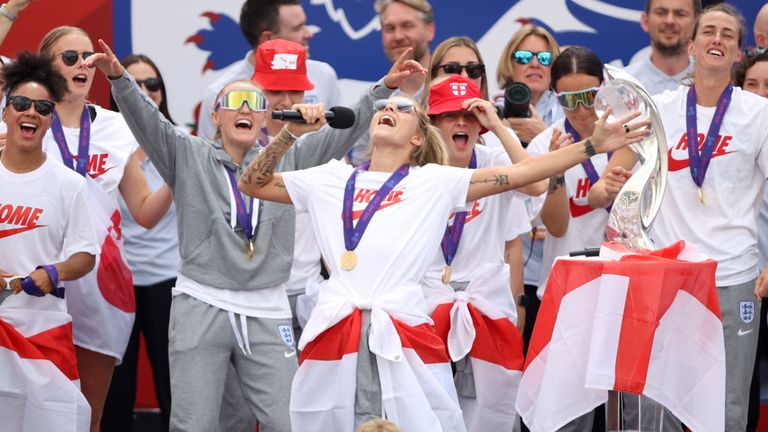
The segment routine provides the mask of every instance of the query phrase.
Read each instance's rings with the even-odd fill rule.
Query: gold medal
[[[346,251],[341,257],[340,264],[341,262],[341,268],[346,271],[350,271],[356,266],[357,262],[357,257],[354,251]]]
[[[452,275],[452,271],[450,266],[446,265],[443,270],[442,273],[442,282],[447,285],[451,280]]]
[[[252,260],[254,256],[254,245],[252,240],[247,240],[247,253],[249,260]]]
[[[16,278],[11,279],[8,284],[10,289],[15,292],[20,292],[22,289],[22,284],[23,278],[19,277],[14,277]]]
[[[703,204],[705,203],[704,199],[704,195],[702,189],[700,188],[698,188],[698,193],[701,204]]]

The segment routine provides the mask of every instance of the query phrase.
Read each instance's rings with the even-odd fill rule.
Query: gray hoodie
[[[236,290],[250,290],[274,287],[288,280],[293,254],[295,217],[294,206],[262,201],[254,240],[255,256],[249,260],[246,251],[246,237],[239,223],[233,231],[230,224],[230,201],[229,188],[222,164],[234,169],[238,180],[247,164],[259,153],[255,146],[247,153],[242,165],[235,164],[223,148],[221,141],[211,142],[179,132],[158,110],[136,85],[133,77],[126,73],[112,82],[112,93],[131,131],[172,191],[178,215],[179,247],[182,261],[180,270],[181,274],[199,283],[218,288]],[[356,120],[352,128],[340,130],[325,126],[320,131],[300,137],[282,159],[276,171],[289,171],[307,168],[342,158],[359,136],[367,131],[373,114],[373,103],[376,99],[387,98],[394,92],[379,82],[371,87],[354,108]]]

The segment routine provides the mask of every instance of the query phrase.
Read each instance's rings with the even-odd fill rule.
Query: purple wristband
[[[35,269],[44,269],[48,275],[54,288],[50,294],[62,299],[64,298],[64,293],[65,289],[62,287],[58,287],[59,278],[57,270],[54,265],[42,265],[44,266],[39,266]],[[26,277],[22,282],[22,288],[24,292],[32,296],[41,297],[45,295],[39,287],[34,282],[30,277]]]

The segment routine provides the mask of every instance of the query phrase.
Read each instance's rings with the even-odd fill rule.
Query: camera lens
[[[525,84],[521,82],[514,82],[505,90],[504,97],[504,107],[503,114],[505,118],[513,117],[514,118],[526,118],[531,117],[529,106],[531,99],[531,92],[529,87]]]

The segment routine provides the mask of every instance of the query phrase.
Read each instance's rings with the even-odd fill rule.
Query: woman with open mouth
[[[275,173],[276,164],[292,147],[293,140],[275,140],[248,166],[238,185],[243,192],[259,199],[289,204],[310,215],[330,278],[319,295],[300,342],[301,364],[293,383],[291,399],[291,421],[295,430],[349,432],[369,418],[385,416],[407,431],[465,431],[445,345],[432,329],[420,282],[431,265],[446,230],[446,222],[453,211],[464,211],[468,202],[534,183],[578,163],[599,152],[611,151],[644,138],[646,121],[627,134],[621,124],[608,125],[602,117],[590,138],[539,158],[530,158],[514,166],[468,169],[445,166],[447,154],[439,132],[429,124],[429,117],[413,99],[400,96],[374,102],[377,111],[370,124],[372,160],[356,169],[336,160],[308,170]],[[371,200],[355,199],[372,194]]]
[[[755,299],[768,293],[768,273],[759,266],[756,219],[768,171],[768,100],[731,84],[732,66],[742,58],[742,45],[746,30],[743,18],[732,6],[725,3],[708,7],[698,16],[687,53],[695,59],[693,82],[653,97],[661,119],[668,148],[668,179],[664,198],[650,234],[656,245],[661,248],[681,239],[694,245],[705,255],[717,261],[716,282],[725,342],[725,431],[746,430],[750,385],[757,347],[760,305]],[[625,181],[627,171],[636,162],[632,151],[622,150],[613,156],[600,182],[590,192],[590,204],[605,207],[611,203]]]
[[[122,196],[135,220],[147,229],[154,226],[167,211],[171,203],[171,195],[168,187],[162,187],[154,193],[150,192],[135,152],[139,145],[121,115],[89,103],[87,99],[93,80],[93,71],[85,67],[85,61],[93,52],[93,45],[85,30],[73,27],[59,27],[50,31],[41,41],[39,51],[52,59],[54,67],[67,81],[67,92],[52,114],[52,125],[43,142],[44,149],[50,157],[74,170],[95,187],[90,187],[93,210],[103,209],[104,217],[112,220],[113,227],[99,239],[104,242],[95,270],[72,284],[67,297],[69,311],[73,318],[74,337],[83,393],[92,407],[91,431],[98,431],[101,414],[115,364],[120,363],[129,339],[134,318],[135,305],[131,275],[122,255],[118,195]]]

